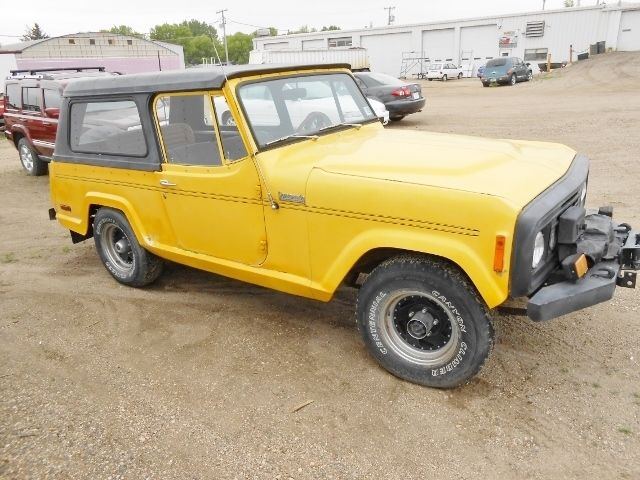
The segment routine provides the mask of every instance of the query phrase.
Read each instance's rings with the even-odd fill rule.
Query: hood
[[[375,179],[383,181],[422,185],[500,197],[513,205],[521,208],[560,178],[567,170],[576,154],[574,150],[562,145],[549,143],[490,139],[458,135],[385,129],[363,129],[355,135],[344,132],[336,136],[331,143],[331,151],[320,157],[314,168],[328,173]]]

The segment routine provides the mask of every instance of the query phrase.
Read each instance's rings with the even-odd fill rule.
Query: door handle
[[[163,179],[161,180],[160,181],[160,185],[163,186],[167,187],[172,186],[176,186],[176,184],[169,181],[170,180]]]

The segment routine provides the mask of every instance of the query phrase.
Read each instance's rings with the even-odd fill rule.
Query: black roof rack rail
[[[28,69],[20,69],[10,70],[11,75],[15,76],[26,73],[30,75],[36,75],[40,73],[51,72],[82,72],[88,70],[96,70],[102,72],[106,71],[104,66],[97,66],[95,67],[60,67]]]

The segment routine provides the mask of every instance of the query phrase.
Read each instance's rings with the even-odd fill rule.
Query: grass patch
[[[595,382],[594,382],[590,385],[594,388],[599,388],[602,386],[599,383]]]
[[[3,254],[1,258],[0,256],[0,261],[5,264],[16,262],[17,260],[14,253],[5,253],[7,254]]]
[[[617,431],[626,435],[630,435],[633,433],[631,429],[626,427],[619,427]]]
[[[62,252],[66,254],[67,254],[71,252],[71,247],[67,246],[65,246],[62,248]]]

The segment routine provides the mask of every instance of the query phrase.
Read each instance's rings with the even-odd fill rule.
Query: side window
[[[247,156],[247,152],[244,145],[236,124],[231,113],[229,106],[224,95],[213,96],[213,101],[219,128],[219,132],[224,155],[227,160],[232,161],[241,159]]]
[[[48,89],[44,89],[44,109],[51,108],[60,108],[61,104],[61,98],[60,93],[56,90]]]
[[[41,88],[22,88],[22,99],[23,109],[36,112],[40,112],[42,100],[41,99]]]
[[[208,95],[198,94],[189,94],[187,95],[162,95],[156,98],[156,112],[167,162],[173,164],[199,166],[217,166],[222,165],[221,157],[212,116],[212,109],[208,100]]]
[[[72,104],[70,116],[70,142],[71,150],[76,152],[128,156],[145,156],[147,151],[138,108],[132,100],[121,100],[123,101],[85,102],[76,102]]]
[[[22,109],[21,89],[19,84],[14,83],[6,85],[6,108],[13,109]]]

